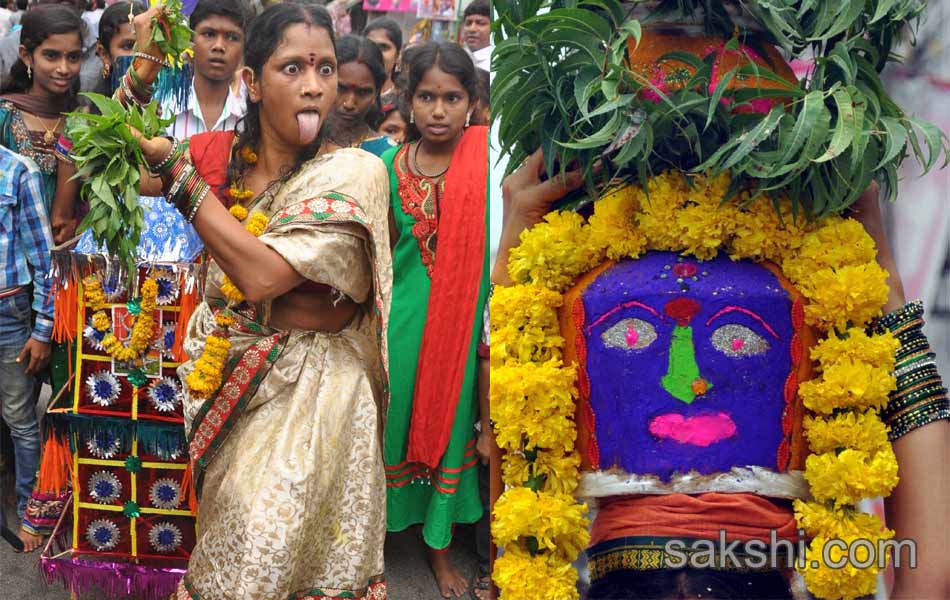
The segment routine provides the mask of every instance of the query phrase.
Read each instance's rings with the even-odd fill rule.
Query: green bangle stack
[[[897,381],[897,388],[891,395],[887,407],[882,412],[882,418],[890,428],[890,440],[895,440],[920,427],[937,420],[950,419],[950,401],[936,366],[935,356],[923,331],[923,303],[919,300],[915,300],[881,318],[876,325],[879,331],[889,330],[898,340],[901,345],[897,353],[894,373]]]

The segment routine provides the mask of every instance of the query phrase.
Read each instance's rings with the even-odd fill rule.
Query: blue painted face
[[[655,474],[667,480],[673,473],[695,471],[702,474],[728,471],[735,466],[760,466],[777,470],[777,451],[783,438],[781,421],[785,405],[783,390],[791,368],[790,344],[792,339],[791,300],[774,275],[764,267],[748,261],[734,262],[723,255],[703,263],[668,252],[651,252],[638,259],[620,262],[600,274],[581,295],[586,317],[583,334],[587,345],[587,367],[601,470],[616,466],[630,473]]]

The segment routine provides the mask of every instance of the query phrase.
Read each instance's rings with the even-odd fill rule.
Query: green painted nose
[[[702,395],[712,388],[712,384],[701,376],[695,358],[692,333],[692,328],[688,326],[676,325],[673,331],[669,354],[669,361],[667,373],[661,379],[663,388],[674,397],[685,403],[690,404],[694,401],[696,397]]]

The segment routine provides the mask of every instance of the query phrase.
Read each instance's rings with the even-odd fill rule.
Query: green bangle
[[[890,312],[879,319],[877,324],[879,328],[884,328],[891,331],[898,329],[903,325],[923,315],[923,305],[922,301],[918,299],[907,303],[903,306],[895,310]]]
[[[890,429],[888,436],[891,442],[918,428],[936,421],[950,419],[950,402],[945,395],[922,402],[917,405],[906,408],[903,413],[884,420]]]
[[[170,169],[178,159],[182,155],[183,151],[181,143],[175,138],[171,136],[163,136],[171,142],[171,147],[167,155],[158,164],[149,166],[149,170],[152,175],[158,176],[167,174]]]

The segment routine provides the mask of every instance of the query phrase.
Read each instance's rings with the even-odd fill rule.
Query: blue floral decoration
[[[121,391],[121,385],[118,379],[111,372],[105,371],[97,371],[89,376],[86,381],[86,390],[88,395],[92,402],[100,406],[107,407],[113,405],[118,398]]]
[[[181,502],[181,489],[180,485],[176,480],[169,478],[162,478],[155,481],[150,488],[149,497],[150,501],[155,508],[168,509],[177,509]]]
[[[176,323],[167,323],[162,326],[161,335],[157,336],[152,345],[152,348],[161,352],[166,359],[173,360],[172,352],[175,342],[175,337]]]
[[[156,380],[148,389],[148,397],[151,405],[160,412],[173,412],[182,402],[182,390],[181,385],[177,378],[169,376]]]
[[[87,540],[97,551],[107,551],[115,548],[119,541],[121,536],[118,528],[114,522],[108,519],[98,519],[91,522],[88,527],[86,533]]]
[[[121,448],[121,442],[119,438],[108,431],[103,430],[96,432],[86,438],[86,447],[92,455],[98,458],[107,460],[112,458],[118,454]]]
[[[122,485],[118,478],[110,471],[103,470],[95,472],[90,478],[89,483],[89,494],[93,500],[101,504],[112,504],[120,497],[122,489]]]
[[[92,324],[92,317],[90,316],[83,332],[83,336],[86,340],[88,344],[96,350],[103,351],[102,341],[104,338],[107,332],[97,330]]]
[[[125,293],[126,289],[122,278],[118,269],[113,269],[109,275],[102,283],[102,287],[107,299],[111,301],[115,301]]]
[[[161,306],[172,304],[177,299],[179,291],[177,278],[172,271],[164,270],[153,276],[158,288],[156,303]]]
[[[178,549],[182,542],[182,535],[180,529],[175,525],[169,522],[160,522],[151,528],[148,535],[150,544],[156,552],[165,554],[173,552]]]

